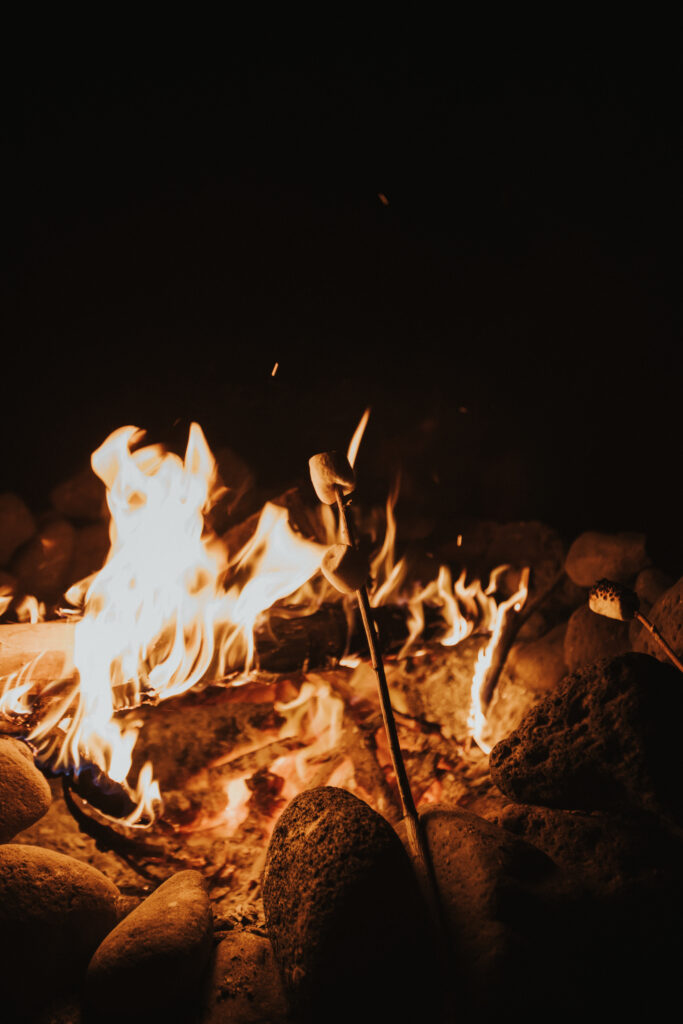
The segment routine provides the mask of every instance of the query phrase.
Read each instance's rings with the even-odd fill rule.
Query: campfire
[[[14,892],[23,871],[32,895],[10,970],[27,979],[11,998],[16,1019],[104,1018],[129,1011],[151,1020],[171,1005],[186,1020],[318,1019],[335,994],[344,1020],[362,987],[369,1006],[450,1021],[461,1003],[488,1018],[527,998],[532,1017],[552,994],[575,1009],[587,1003],[592,954],[576,955],[584,919],[594,931],[589,952],[635,914],[647,939],[648,971],[663,948],[651,935],[672,922],[681,804],[669,754],[672,712],[681,702],[681,586],[651,564],[639,534],[583,534],[569,548],[544,524],[460,523],[435,552],[401,542],[399,481],[380,510],[363,506],[363,440],[367,409],[345,451],[322,453],[310,459],[312,487],[294,487],[253,509],[247,468],[229,451],[214,456],[199,424],[192,424],[183,456],[146,440],[134,426],[115,430],[92,455],[92,469],[54,491],[52,514],[37,522],[17,495],[0,495],[0,740],[4,796],[0,819],[8,921],[15,923]],[[52,928],[64,952],[44,948],[46,991],[31,995],[21,947]],[[600,1006],[619,968],[647,950],[642,942],[607,957]],[[160,948],[158,980],[125,930]],[[532,999],[522,982],[532,965],[544,974]],[[48,877],[60,877],[71,895],[49,894]],[[68,924],[69,899],[80,907],[77,924]],[[177,915],[188,927],[173,946]]]

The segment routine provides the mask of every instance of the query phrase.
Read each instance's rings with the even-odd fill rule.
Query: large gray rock
[[[679,780],[678,735],[683,713],[683,687],[677,670],[643,654],[630,653],[581,669],[564,679],[556,690],[529,711],[517,730],[495,746],[490,755],[490,771],[495,784],[514,801],[571,809],[608,809],[639,808],[683,820],[683,801]]]
[[[2,938],[2,955],[0,959],[0,987],[2,991],[2,1007],[7,1020],[38,1019],[35,1008],[48,999],[53,999],[62,993],[68,994],[80,984],[90,958],[102,939],[116,925],[118,890],[100,871],[73,858],[39,847],[7,844],[0,847],[0,934]]]
[[[631,582],[641,570],[651,563],[645,549],[646,538],[643,534],[626,532],[615,534],[609,534],[591,531],[581,534],[572,544],[565,560],[565,571],[572,581],[582,587],[590,587],[601,578],[607,578],[618,582],[627,583]]]
[[[421,1006],[429,1020],[429,1006],[423,1002],[433,964],[424,909],[409,859],[392,827],[365,803],[344,790],[322,786],[297,796],[280,817],[269,844],[263,882],[263,894],[266,923],[290,1006],[298,1019],[308,1021],[350,1021],[362,1011],[366,1019],[409,1020]]]
[[[564,642],[564,661],[570,673],[604,658],[612,658],[630,650],[629,623],[605,617],[592,611],[587,604],[583,604],[573,612],[568,622]]]
[[[35,521],[30,511],[21,498],[11,493],[1,493],[0,498],[0,566],[6,566],[16,550],[33,536],[36,530]]]
[[[98,1021],[128,1019],[166,1019],[167,1014],[176,1012],[198,998],[201,976],[207,964],[212,944],[213,922],[206,884],[198,872],[189,870],[180,872],[166,881],[115,928],[96,950],[88,968],[86,982],[86,999],[89,1016]]]
[[[51,792],[47,781],[34,765],[32,756],[25,744],[7,737],[0,737],[0,843],[4,843],[12,839],[20,832],[41,818],[47,811],[51,802]]]
[[[281,980],[270,942],[266,937],[236,929],[226,933],[217,946],[212,957],[202,1014],[202,1024],[283,1024],[288,1019],[286,1002]]]
[[[683,660],[683,577],[661,595],[647,614],[647,616],[679,658]],[[650,633],[634,620],[631,624],[631,638],[634,650],[648,654],[671,665],[670,660],[659,644],[655,642]],[[680,681],[683,685],[683,676]]]

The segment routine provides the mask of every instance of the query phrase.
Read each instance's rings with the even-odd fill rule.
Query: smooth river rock
[[[573,612],[568,622],[564,640],[564,661],[569,673],[604,658],[612,658],[630,650],[629,623],[605,617],[592,611],[587,604],[583,604]]]
[[[47,812],[51,802],[51,791],[46,779],[35,766],[31,753],[26,745],[9,737],[0,737],[0,843],[4,843],[14,838],[17,834],[37,821]]]
[[[116,925],[118,889],[98,870],[73,858],[39,847],[15,844],[0,845],[0,934],[2,938],[2,955],[0,959],[0,989],[2,993],[2,1008],[7,1020],[22,1020],[21,1014],[60,993],[69,993],[80,984],[91,956],[104,937]]]
[[[610,534],[593,531],[587,531],[579,536],[571,545],[565,561],[565,571],[572,581],[582,587],[590,587],[602,577],[619,582],[628,583],[635,579],[638,573],[651,563],[645,549],[646,540],[645,535],[638,533],[624,532],[616,534]]]
[[[174,875],[120,922],[96,950],[88,967],[86,982],[86,1003],[89,1021],[166,1020],[169,1013],[177,1013],[189,1003],[200,999],[201,976],[207,964],[212,945],[213,921],[206,883],[198,871],[186,870]]]

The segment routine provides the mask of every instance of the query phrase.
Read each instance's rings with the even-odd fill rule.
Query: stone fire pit
[[[4,714],[0,752],[0,920],[9,951],[0,968],[7,1020],[68,1021],[144,1020],[217,1021],[342,1020],[390,1011],[392,1019],[456,1020],[470,1014],[491,1022],[507,1012],[533,1019],[626,1014],[635,1005],[651,1012],[673,994],[675,940],[683,903],[680,881],[681,811],[676,735],[683,681],[641,630],[595,616],[587,607],[588,587],[604,575],[634,587],[649,615],[680,657],[683,653],[683,580],[674,583],[649,562],[644,538],[631,534],[583,534],[567,549],[555,531],[541,524],[478,523],[441,543],[440,556],[457,571],[462,560],[483,576],[502,561],[532,567],[531,612],[512,641],[487,718],[490,759],[467,739],[467,697],[482,638],[475,635],[448,649],[432,643],[386,665],[404,755],[430,847],[441,897],[441,928],[434,928],[413,875],[370,669],[363,660],[341,665],[327,652],[317,667],[260,673],[240,688],[212,685],[157,706],[135,709],[142,728],[135,760],[152,759],[166,800],[162,820],[143,833],[110,823],[73,783],[63,797],[61,777],[44,777],[21,735],[17,715]],[[38,521],[14,495],[0,499],[3,580],[49,604],[77,577],[103,559],[101,501],[86,477],[53,495],[54,510]],[[316,740],[312,724],[322,698],[336,703],[341,723],[335,741],[312,755],[302,776],[277,774]],[[286,734],[284,708],[303,702],[298,731]],[[237,783],[246,799],[244,818],[230,817]]]

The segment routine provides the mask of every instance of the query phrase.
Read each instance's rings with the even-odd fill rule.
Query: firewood
[[[17,672],[38,658],[31,676],[39,684],[70,676],[74,670],[73,656],[74,644],[74,622],[58,620],[38,623],[0,624],[0,679]]]
[[[359,614],[354,615],[350,632],[346,611],[342,603],[327,603],[311,614],[302,615],[285,608],[278,609],[256,629],[255,646],[255,669],[266,673],[281,674],[299,670],[321,668],[334,664],[346,654],[367,655],[367,646]],[[31,663],[31,680],[37,692],[60,678],[70,678],[74,672],[74,621],[57,620],[37,623],[0,624],[0,680],[27,667]],[[408,637],[407,612],[403,607],[386,606],[372,610],[386,652],[397,652]],[[441,627],[434,615],[428,619],[425,638],[430,639]],[[206,682],[220,681],[210,670],[205,678]]]

